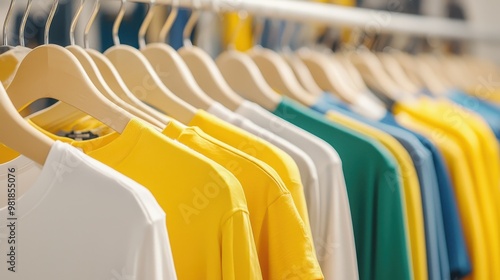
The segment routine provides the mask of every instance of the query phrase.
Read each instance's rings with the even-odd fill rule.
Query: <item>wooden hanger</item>
[[[413,83],[410,79],[406,74],[402,67],[399,63],[394,57],[387,53],[379,53],[377,55],[381,62],[387,72],[400,87],[403,88],[406,92],[414,94],[418,93],[421,87]]]
[[[413,58],[417,66],[417,71],[415,72],[419,75],[426,86],[433,94],[437,95],[441,95],[445,94],[450,87],[447,82],[440,73],[436,72],[434,67],[431,62],[423,56],[419,55],[419,56]]]
[[[79,61],[82,66],[91,80],[104,97],[124,109],[131,114],[139,119],[140,119],[157,127],[163,126],[163,124],[152,117],[119,98],[110,88],[92,59],[81,46],[76,45],[75,40],[75,33],[76,25],[83,9],[85,0],[81,0],[79,6],[71,23],[70,30],[70,46],[66,47]]]
[[[9,7],[3,29],[3,46],[0,46],[0,65],[3,65],[0,68],[0,80],[5,87],[9,85],[15,71],[22,60],[31,49],[25,47],[24,33],[26,24],[31,8],[32,0],[28,0],[26,8],[20,25],[19,34],[19,38],[20,46],[11,47],[7,45],[7,34],[9,19],[11,15],[12,11],[13,0],[10,7]]]
[[[317,97],[313,96],[302,87],[289,65],[286,62],[279,54],[269,49],[264,48],[257,43],[254,47],[247,52],[250,57],[255,63],[269,85],[275,90],[299,102],[308,107],[310,107],[316,103]],[[255,34],[255,37],[260,38],[262,34]],[[259,20],[259,24],[263,26],[262,20]],[[262,26],[259,30],[263,30]],[[286,34],[282,36],[288,36]]]
[[[121,133],[132,117],[130,114],[101,96],[99,92],[92,83],[75,57],[67,50],[59,46],[53,45],[48,45],[50,26],[58,5],[58,1],[54,1],[45,27],[44,40],[46,44],[36,48],[29,53],[20,64],[12,82],[7,89],[12,102],[19,111],[25,108],[32,102],[42,98],[53,98],[67,103],[75,107],[96,118],[116,131]]]
[[[285,31],[282,37],[280,54],[284,61],[288,64],[290,68],[294,73],[297,80],[307,92],[313,96],[317,97],[321,95],[324,91],[318,86],[304,62],[294,54],[290,47],[291,43],[297,34],[299,34],[299,30],[296,30],[297,25],[290,22],[286,22]]]
[[[129,90],[116,69],[106,56],[99,52],[95,50],[91,49],[86,49],[86,51],[90,56],[95,63],[105,81],[112,90],[121,99],[140,110],[152,117],[163,124],[167,124],[169,122],[169,118],[165,115],[142,102]]]
[[[62,102],[57,102],[57,103],[49,107],[29,115],[30,120],[49,131],[55,131],[66,123],[71,123],[88,115],[85,113],[69,105]],[[32,5],[32,1],[28,0],[20,26],[19,33],[19,41],[21,46],[19,46],[4,55],[11,54],[19,58],[18,65],[31,50],[31,49],[25,47],[25,29]]]
[[[121,45],[118,36],[118,31],[120,24],[125,12],[125,0],[122,0],[122,6],[113,27],[113,37],[115,45],[106,51],[105,55],[113,64],[127,86],[138,99],[152,106],[185,124],[189,123],[196,114],[196,108],[184,101],[174,94],[166,87],[158,76],[149,62],[140,51],[130,46]]]
[[[19,64],[31,49],[25,47],[24,33],[25,27],[31,7],[32,0],[28,0],[27,4],[20,27],[19,34],[19,38],[20,46],[17,46],[11,49],[0,47],[7,51],[4,54],[3,50],[0,50],[0,65],[3,65],[0,69],[0,80],[3,82],[0,85],[0,90],[8,99],[8,97],[2,84],[5,86],[9,85]],[[0,153],[2,156],[2,160],[6,160],[9,161],[14,159],[20,155],[16,152],[5,146],[0,143]],[[11,1],[11,5],[9,8],[4,25],[3,33],[4,39],[4,45],[7,45],[7,34],[9,18],[11,14],[14,1]],[[0,104],[5,104],[5,108],[12,107],[12,111],[8,110],[3,112],[11,111],[9,112],[16,118],[17,113],[13,107],[10,100],[7,101],[0,101]],[[34,132],[31,127],[25,127],[29,131]],[[41,136],[37,130],[34,137]],[[6,116],[1,118],[7,122],[8,123]],[[25,126],[25,122],[23,121],[20,126]],[[41,156],[40,159],[46,158],[46,156]],[[29,149],[34,148],[30,144]],[[36,160],[40,164],[44,163]]]
[[[85,27],[84,34],[84,44],[85,50],[93,60],[99,71],[102,76],[111,90],[115,93],[117,97],[138,109],[162,123],[165,124],[169,122],[169,118],[158,111],[145,104],[136,97],[130,91],[125,84],[115,68],[106,56],[96,50],[90,49],[89,34],[91,28],[98,14],[100,7],[100,0],[96,0],[94,6],[91,16]]]
[[[309,70],[316,82],[321,88],[322,90],[330,92],[336,95],[343,100],[354,105],[356,103],[356,99],[359,95],[359,93],[353,86],[346,82],[345,72],[342,72],[340,65],[335,63],[335,62],[329,55],[305,48],[297,50],[296,54],[304,63]]]
[[[463,54],[462,53],[461,57],[464,61],[474,72],[476,77],[483,77],[483,79],[488,79],[491,77],[494,81],[498,81],[500,76],[500,69],[494,62],[490,61],[475,56]],[[476,83],[480,83],[479,79]]]
[[[228,50],[219,55],[220,56],[216,59],[216,63],[224,78],[232,88],[246,99],[256,103],[271,111],[275,110],[281,101],[281,98],[267,83],[259,69],[249,56],[235,50]]]
[[[216,60],[216,63],[224,78],[233,89],[246,99],[256,103],[271,111],[275,110],[281,101],[281,97],[270,86],[266,81],[255,62],[251,59],[249,55],[243,53],[235,50],[233,46],[230,46],[229,49],[220,54]],[[233,36],[233,42],[243,22],[241,17],[246,17],[246,14],[244,15],[239,14],[239,22],[234,35]]]
[[[292,53],[282,52],[281,55],[290,67],[294,74],[297,79],[307,92],[314,96],[318,96],[324,92],[315,81],[311,73],[305,64],[305,63]]]
[[[77,58],[87,74],[96,87],[103,96],[118,106],[122,108],[139,119],[140,119],[158,128],[165,126],[161,122],[122,100],[114,93],[108,85],[106,80],[104,79],[96,65],[90,56],[84,50],[84,49],[78,46],[69,46],[65,48],[67,49]]]
[[[178,50],[178,53],[190,71],[199,86],[211,97],[216,100],[229,109],[234,111],[240,107],[244,99],[231,88],[222,75],[215,62],[204,50],[187,41],[188,43]],[[160,42],[166,42],[166,37],[173,23],[178,11],[178,0],[173,2],[171,13],[161,30],[160,35]],[[185,26],[184,34],[191,34],[192,32],[193,25],[191,24]],[[185,39],[189,39],[189,36],[185,37]]]
[[[369,96],[370,92],[366,90],[362,90],[362,87],[356,87],[355,83],[352,79],[349,72],[345,69],[343,65],[333,54],[330,49],[323,51],[303,48],[296,51],[296,55],[302,60],[313,76],[317,84],[325,91],[335,95],[350,104],[353,109],[372,119],[379,119],[385,115],[386,111],[385,107],[372,96]]]
[[[2,85],[0,85],[0,120],[0,142],[29,158],[39,164],[43,166],[49,154],[54,141],[30,125],[19,115]]]
[[[386,109],[384,105],[380,100],[368,87],[364,81],[361,75],[354,65],[344,53],[339,53],[332,56],[337,62],[341,64],[349,77],[348,81],[360,92],[363,99],[367,100],[361,102],[368,104],[364,107],[369,107],[372,111],[377,112],[371,115],[376,116],[380,114],[386,114]],[[371,108],[378,108],[375,110]]]
[[[101,94],[91,81],[78,61],[69,51],[59,46],[53,45],[43,45],[32,50],[21,63],[15,76],[7,91],[13,103],[18,110],[22,110],[31,103],[42,98],[53,98],[66,103],[87,113],[116,131],[121,133],[133,116],[118,106],[112,103],[101,95]]]
[[[400,99],[403,93],[403,89],[399,87],[385,71],[381,62],[372,52],[365,48],[365,49],[360,50],[350,53],[351,60],[358,70],[362,76],[364,81],[371,87],[379,91],[392,99],[396,100]]]
[[[271,50],[257,47],[253,47],[248,53],[250,57],[258,67],[263,76],[269,85],[275,90],[299,102],[308,107],[310,107],[317,102],[317,98],[305,90],[296,78],[294,73],[290,67],[282,57],[277,53]]]
[[[79,17],[83,9],[84,0],[81,0],[71,24],[70,31],[70,38],[71,46],[66,47],[78,60],[91,80],[97,88],[101,95],[130,113],[134,116],[157,127],[163,126],[162,124],[149,116],[128,104],[116,96],[114,92],[110,89],[101,75],[99,70],[86,52],[82,48],[75,45],[75,39],[74,32]],[[59,102],[47,109],[30,116],[30,119],[39,125],[45,124],[48,126],[41,126],[47,129],[60,127],[66,123],[74,122],[86,116],[86,114],[75,108],[63,102]]]
[[[244,99],[232,89],[224,78],[221,72],[212,58],[201,48],[194,46],[185,46],[177,51],[186,64],[199,86],[210,96],[229,109],[234,111],[240,107]]]
[[[406,77],[409,78],[412,83],[416,85],[421,89],[425,87],[425,85],[422,80],[416,72],[417,70],[416,62],[414,61],[414,57],[408,54],[398,50],[392,49],[386,54],[393,57],[399,64],[404,72]]]
[[[457,56],[451,55],[440,55],[435,57],[441,64],[444,70],[443,73],[454,86],[465,89],[473,87],[477,82],[476,78],[477,78],[471,70],[471,66],[464,62],[464,60]]]
[[[200,109],[207,110],[216,102],[211,98],[201,89],[192,75],[189,69],[175,49],[164,43],[154,43],[146,45],[145,40],[145,33],[154,13],[154,4],[150,4],[149,10],[139,31],[139,39],[141,52],[149,61],[164,84],[181,98],[193,106]],[[199,12],[194,10],[186,26],[194,25]]]
[[[295,52],[296,56],[300,59],[307,68],[318,86],[324,91],[334,94],[341,99],[351,104],[356,104],[356,99],[360,98],[361,94],[352,84],[347,73],[343,68],[342,64],[340,63],[334,58],[333,53],[330,48],[325,46],[320,49],[322,50],[309,48],[301,48]],[[290,39],[293,36],[290,32]],[[284,40],[288,40],[286,35]]]
[[[349,80],[355,88],[361,92],[369,91],[368,87],[361,76],[359,72],[350,60],[347,53],[342,53],[332,54],[332,58],[342,65],[345,70],[348,74],[350,78]]]

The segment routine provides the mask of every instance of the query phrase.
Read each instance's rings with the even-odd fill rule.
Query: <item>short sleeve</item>
[[[262,279],[262,275],[259,263],[259,259],[256,249],[249,217],[247,211],[237,211],[223,223],[222,230],[222,253],[221,251],[222,259],[223,280],[245,280]]]
[[[263,222],[262,233],[258,242],[260,252],[267,252],[267,258],[261,253],[261,267],[266,279],[323,279],[323,275],[315,254],[312,241],[309,236],[304,223],[300,217],[290,194],[283,194],[272,204],[268,208],[267,213]]]
[[[134,279],[143,279],[154,280],[177,279],[176,273],[167,231],[166,226],[165,215],[162,219],[158,219],[150,224],[148,224],[144,230],[144,234],[142,237],[142,244],[139,250],[139,254],[136,260],[136,273],[137,277]]]

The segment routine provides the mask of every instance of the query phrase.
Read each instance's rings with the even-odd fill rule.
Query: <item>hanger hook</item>
[[[173,0],[172,3],[172,7],[170,12],[168,16],[167,17],[166,21],[161,30],[159,36],[159,41],[162,42],[166,42],[166,39],[168,34],[171,29],[171,28],[177,17],[179,8],[179,0]]]
[[[156,6],[156,2],[155,0],[151,0],[149,4],[148,5],[148,11],[140,27],[138,35],[139,48],[141,49],[145,47],[146,46],[146,42],[145,37],[147,30],[154,16],[154,11]]]
[[[89,36],[90,30],[98,14],[100,7],[100,0],[95,0],[95,2],[91,16],[88,21],[84,31],[84,48],[88,49],[89,47],[90,49]]]
[[[28,0],[23,16],[22,21],[20,25],[19,34],[19,41],[21,46],[24,47],[25,47],[25,35],[24,37],[26,25],[28,20],[32,5],[32,0]]]
[[[54,17],[58,7],[59,0],[54,0],[53,3],[52,7],[49,13],[45,28],[44,35],[44,42],[45,44],[49,44],[49,38],[50,28]]]
[[[3,30],[3,45],[6,46],[8,45],[8,33],[7,35],[8,30],[8,26],[10,19],[12,16],[13,8],[15,4],[15,0],[11,0],[4,23]]]
[[[201,1],[199,0],[192,0],[193,6],[193,8],[190,16],[183,31],[183,45],[185,46],[192,47],[193,45],[191,40],[190,37],[197,22],[200,16],[201,12]]]
[[[76,26],[83,10],[85,2],[85,0],[80,0],[80,4],[72,20],[70,27],[70,43],[71,45],[75,45],[75,32]]]
[[[126,0],[121,0],[121,6],[118,14],[113,25],[112,33],[113,37],[114,44],[116,45],[120,45],[120,41],[119,36],[118,34],[121,23],[125,14],[126,10],[125,3],[126,5]]]

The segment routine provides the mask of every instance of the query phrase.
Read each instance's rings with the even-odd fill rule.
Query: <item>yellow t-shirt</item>
[[[57,128],[53,128],[53,130],[45,129],[45,126],[41,125],[45,131],[61,136],[63,136],[68,133],[72,132],[87,131],[91,131],[96,134],[100,136],[106,135],[114,131],[90,116],[87,116],[70,122],[66,122]],[[15,158],[20,155],[20,154],[0,144],[0,162],[7,162]],[[38,122],[34,121],[34,122],[39,127]]]
[[[471,87],[464,90],[470,95],[487,101],[488,101],[492,102],[498,105],[500,105],[500,88],[496,87],[492,87],[488,85],[484,84],[480,84],[475,87]]]
[[[224,20],[223,24],[224,28],[224,45],[227,46],[233,43],[236,50],[243,51],[250,49],[253,45],[252,20],[250,16],[244,19],[240,18],[239,14],[235,12],[233,13],[228,13],[224,16]]]
[[[152,128],[143,124],[137,120],[132,120],[120,135],[115,133],[88,141],[76,141],[66,138],[62,138],[46,132],[51,137],[68,143],[83,150],[86,154],[111,167],[141,184],[150,190],[167,215],[167,227],[177,274],[179,279],[263,279],[255,246],[245,195],[239,181],[227,170],[218,164],[182,145],[177,144]],[[72,163],[68,163],[69,169]]]
[[[424,223],[421,194],[417,173],[410,155],[404,147],[395,139],[391,136],[383,132],[337,112],[331,111],[326,114],[328,119],[346,126],[358,132],[376,139],[388,149],[396,159],[400,167],[400,180],[403,182],[406,214],[408,225],[408,234],[411,251],[411,258],[412,262],[414,279],[428,279],[428,274]]]
[[[0,143],[0,164],[6,163],[16,158],[20,155],[19,153]]]
[[[401,113],[396,116],[397,121],[402,125],[427,137],[436,145],[444,157],[452,180],[462,223],[468,251],[470,255],[473,269],[471,276],[472,279],[489,279],[488,258],[486,241],[487,239],[483,224],[482,217],[479,210],[478,200],[475,189],[471,188],[473,182],[471,172],[465,154],[456,138],[446,133],[441,128],[432,127],[404,113]]]
[[[97,135],[102,136],[109,134],[114,131],[106,125],[101,122],[90,116],[86,116],[76,120],[69,120],[65,123],[56,127],[54,127],[52,131],[47,129],[50,132],[54,134],[61,135],[60,133],[75,131],[75,132],[90,131]],[[33,118],[32,120],[37,123]]]
[[[487,173],[486,165],[489,159],[483,157],[481,142],[478,136],[470,126],[466,122],[467,114],[457,106],[445,106],[439,105],[439,103],[427,98],[423,98],[416,102],[411,104],[398,103],[394,107],[394,113],[404,112],[427,123],[433,127],[440,128],[446,133],[453,135],[460,141],[460,145],[465,153],[467,159],[470,163],[471,172],[474,184],[479,201],[480,210],[484,219],[484,223],[487,236],[488,248],[488,254],[491,265],[489,268],[493,279],[500,279],[500,266],[496,265],[500,262],[500,223],[499,213],[497,211],[496,203],[500,200],[496,191],[492,191],[492,187],[498,188],[498,185],[490,186],[491,179]]]
[[[202,110],[198,110],[194,118],[190,121],[189,126],[199,126],[205,133],[239,150],[264,162],[273,168],[281,178],[292,195],[294,202],[301,217],[306,225],[310,235],[312,237],[304,191],[299,170],[295,162],[290,156],[280,149],[266,141],[251,134],[208,113]]]
[[[269,165],[230,146],[208,135],[196,127],[190,127],[184,128],[172,120],[164,130],[163,134],[212,159],[234,174],[242,185],[247,201],[254,236],[263,277],[265,279],[285,279],[290,275],[294,275],[300,279],[324,279],[314,252],[312,240],[308,237],[306,228],[294,204],[292,197],[279,176]],[[292,272],[289,268],[299,267],[302,269]]]
[[[452,108],[459,107],[460,113],[465,118],[463,118],[468,125],[476,134],[481,144],[483,154],[483,158],[487,159],[488,164],[486,164],[488,178],[489,178],[491,186],[496,186],[494,190],[500,191],[500,152],[497,140],[493,132],[481,116],[477,115],[476,113],[462,108],[444,99],[440,104],[445,111],[452,106]]]
[[[485,100],[495,103],[496,105],[500,105],[500,90],[496,90],[491,94],[485,94],[483,95]]]

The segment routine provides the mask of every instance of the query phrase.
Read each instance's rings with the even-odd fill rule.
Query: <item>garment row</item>
[[[496,106],[455,90],[447,101],[423,96],[411,104],[396,104],[384,118],[377,121],[370,120],[350,110],[348,105],[328,93],[312,108],[307,108],[285,97],[273,113],[251,102],[245,102],[234,113],[218,103],[207,111],[200,110],[187,127],[171,119],[162,133],[137,120],[132,120],[121,134],[110,132],[99,122],[87,117],[58,125],[54,132],[84,136],[89,133],[98,138],[79,141],[61,137],[31,123],[52,138],[69,143],[85,152],[87,156],[57,141],[43,167],[2,146],[2,185],[10,181],[7,173],[14,173],[18,181],[20,258],[25,262],[18,273],[22,279],[40,273],[31,266],[46,258],[45,244],[70,242],[79,256],[69,262],[93,260],[92,273],[102,273],[99,268],[110,268],[109,263],[123,263],[115,270],[145,279],[162,279],[166,276],[188,279],[198,278],[277,279],[290,275],[299,275],[300,279],[321,279],[323,272],[327,278],[357,279],[358,271],[362,279],[428,279],[448,279],[472,274],[476,280],[495,273],[496,247],[485,245],[497,242],[495,215],[498,175],[498,140],[487,121],[497,120],[500,110]],[[47,249],[56,257],[68,258],[64,246],[58,245]],[[440,118],[451,111],[463,117],[461,124],[452,118]],[[134,265],[122,257],[146,258]],[[456,104],[473,105],[477,112],[467,111]],[[99,257],[82,243],[99,249]],[[65,272],[72,273],[76,267],[67,266]],[[7,217],[8,208],[4,206],[2,216]],[[2,252],[6,252],[7,242],[2,242]],[[119,172],[141,184],[130,181]]]
[[[177,52],[164,43],[146,45],[140,50],[118,44],[103,53],[75,46],[43,45],[32,50],[19,46],[0,54],[0,143],[0,181],[5,190],[0,193],[0,262],[7,264],[0,272],[1,279],[372,279],[500,279],[500,209],[496,202],[500,199],[500,112],[498,91],[469,86],[475,82],[469,77],[499,70],[470,57],[374,53],[365,49],[329,55],[306,48],[285,55],[257,47],[246,52],[226,51],[214,61],[201,49],[187,45]],[[62,101],[22,119],[18,113],[41,97],[51,97]],[[444,78],[439,70],[452,70]]]

